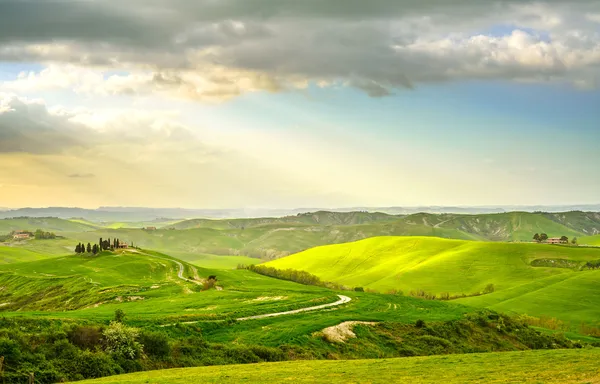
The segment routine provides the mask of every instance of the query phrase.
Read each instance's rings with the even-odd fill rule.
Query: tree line
[[[585,269],[600,269],[600,260],[598,261],[589,261],[584,264],[582,268]]]
[[[248,266],[240,264],[237,268],[240,269],[246,269],[254,272],[263,275],[283,280],[287,280],[306,285],[310,285],[323,287],[338,290],[351,290],[351,288],[332,282],[324,282],[319,277],[304,271],[300,271],[291,269],[281,270],[274,268],[261,265],[248,265]]]
[[[93,254],[97,254],[103,251],[113,251],[118,248],[123,244],[117,237],[111,241],[111,239],[106,239],[100,238],[98,243],[96,244],[87,243],[87,246],[82,243],[77,244],[75,248],[75,253],[80,254],[84,253]]]

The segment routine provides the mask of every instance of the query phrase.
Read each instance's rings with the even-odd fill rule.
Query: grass
[[[91,231],[97,229],[93,224],[72,221],[56,218],[13,218],[9,219],[0,219],[0,234],[10,233],[11,231],[22,230],[35,231],[36,229],[40,229],[47,231],[59,233],[66,232],[78,232]]]
[[[600,326],[600,296],[598,292],[598,283],[600,279],[600,271],[583,271],[576,273],[568,273],[537,280],[508,289],[503,291],[477,297],[456,300],[467,305],[486,307],[506,313],[525,313],[532,316],[553,316],[569,323],[574,329],[582,322],[589,325]]]
[[[303,270],[318,276],[323,280],[341,283],[351,287],[363,287],[385,292],[392,289],[402,290],[406,294],[413,290],[422,290],[436,294],[447,292],[452,295],[482,292],[487,284],[493,284],[496,291],[492,294],[458,300],[464,304],[518,313],[553,316],[570,322],[577,321],[595,323],[600,316],[600,299],[597,283],[600,271],[587,272],[564,268],[533,267],[529,264],[535,259],[569,259],[578,262],[600,259],[600,249],[556,246],[536,244],[498,243],[475,242],[417,237],[385,237],[368,239],[353,243],[319,247],[265,264],[278,269],[290,269]]]
[[[318,276],[323,280],[337,282],[353,287],[359,286],[384,291],[395,289],[406,291],[421,289],[436,294],[447,292],[454,294],[481,292],[487,284],[494,284],[497,290],[505,289],[540,278],[572,272],[571,270],[558,268],[530,267],[530,262],[536,259],[554,259],[565,258],[580,261],[600,259],[600,249],[566,247],[536,244],[524,244],[477,242],[421,237],[378,237],[351,243],[319,247],[284,258],[269,262],[265,265],[280,269],[291,269],[304,270]]]
[[[579,244],[586,245],[600,246],[600,235],[597,235],[593,236],[583,237],[578,240]]]
[[[597,364],[600,357],[600,349],[587,349],[585,350],[561,350],[494,353],[370,360],[336,361],[311,361],[206,367],[145,372],[80,382],[84,384],[143,384],[180,384],[193,382],[212,383],[281,383],[285,382],[304,383],[388,383],[392,382],[429,383],[576,383],[594,383],[600,381],[600,375]]]
[[[0,264],[4,264],[19,263],[33,261],[43,259],[44,255],[25,249],[17,247],[0,246]]]
[[[199,267],[211,269],[234,269],[239,265],[251,265],[260,263],[261,259],[252,258],[244,256],[231,256],[217,255],[198,253],[178,252],[167,251],[170,255],[177,258]]]

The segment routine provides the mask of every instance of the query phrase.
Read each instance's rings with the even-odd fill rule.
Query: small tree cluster
[[[94,255],[100,252],[100,248],[97,244],[91,245],[91,243],[88,243],[87,246],[82,243],[79,243],[75,248],[75,252],[78,254],[88,253],[89,254],[94,254]]]
[[[56,234],[51,232],[46,232],[40,229],[37,229],[34,234],[35,239],[39,240],[42,239],[54,239],[56,238]]]
[[[541,242],[545,241],[549,238],[547,234],[546,233],[542,233],[540,234],[536,233],[533,237],[533,240],[537,242]]]

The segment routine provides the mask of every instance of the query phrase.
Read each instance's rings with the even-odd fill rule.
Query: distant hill
[[[495,214],[471,215],[444,214],[436,215],[425,213],[407,216],[403,221],[413,224],[420,224],[440,228],[452,229],[476,235],[491,241],[531,241],[534,233],[547,233],[550,237],[561,236],[576,237],[600,233],[600,213],[575,211],[560,213],[545,213],[515,212]]]
[[[200,218],[213,219],[223,219],[294,216],[299,214],[322,211],[347,213],[348,212],[379,212],[391,215],[408,215],[422,213],[441,214],[445,213],[460,214],[478,214],[503,213],[516,211],[535,212],[600,211],[600,204],[592,205],[536,206],[493,206],[471,207],[441,206],[395,207],[364,207],[328,208],[323,207],[284,209],[256,208],[226,209],[198,209],[164,208],[124,207],[101,207],[97,209],[89,209],[66,207],[0,209],[0,218],[4,218],[24,216],[29,217],[56,217],[65,219],[78,218],[95,222],[145,222],[158,219],[162,221],[180,220]]]
[[[378,212],[340,212],[318,211],[311,213],[303,213],[292,216],[264,218],[237,219],[225,220],[194,219],[180,222],[169,226],[170,228],[181,229],[202,228],[225,229],[236,229],[255,227],[274,224],[303,225],[322,225],[326,226],[337,225],[356,225],[377,222],[385,222],[394,221],[399,219],[403,216],[396,216]]]
[[[71,221],[53,217],[42,217],[38,218],[22,217],[14,217],[16,218],[4,219],[0,219],[0,234],[4,234],[19,230],[35,231],[37,229],[41,229],[45,231],[60,232],[75,232],[92,231],[98,228],[90,223]]]

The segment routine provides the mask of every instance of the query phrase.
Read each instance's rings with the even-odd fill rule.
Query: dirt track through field
[[[274,313],[253,316],[240,318],[235,320],[241,321],[250,320],[261,319],[299,313],[303,312],[323,309],[327,308],[341,305],[350,302],[352,299],[349,297],[342,295],[337,296],[341,299],[336,302],[322,305],[304,308],[289,311]]]

